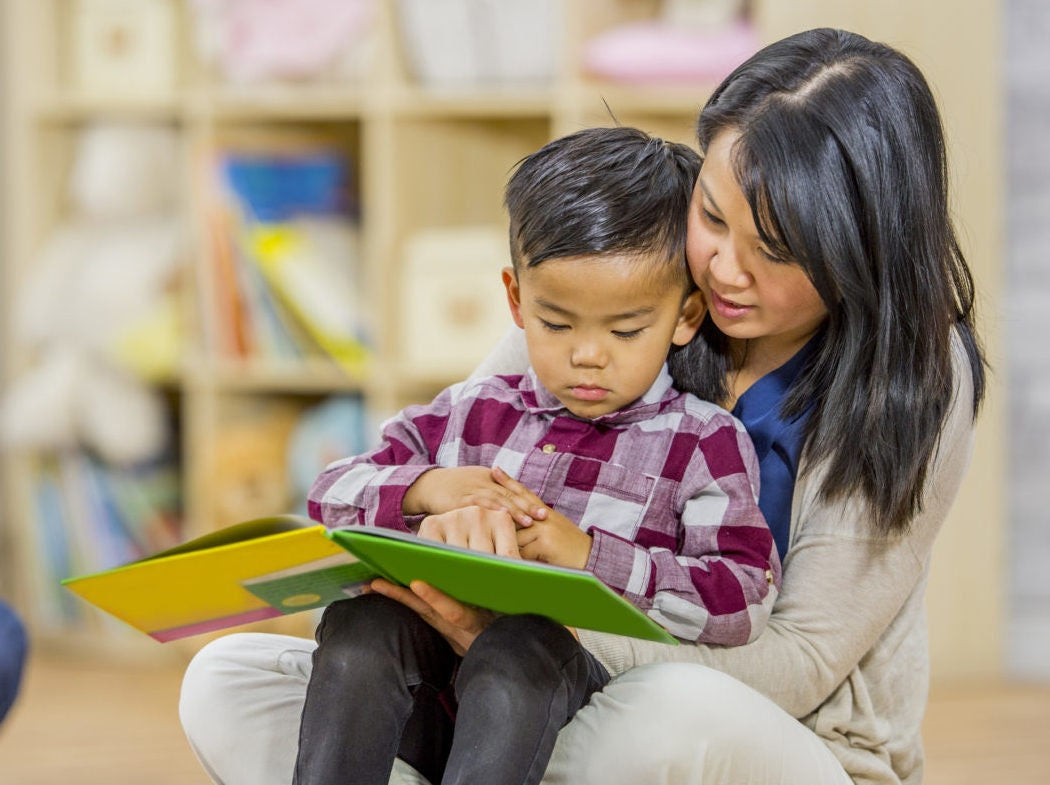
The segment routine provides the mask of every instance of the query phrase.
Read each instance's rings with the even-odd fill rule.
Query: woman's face
[[[712,319],[718,328],[732,339],[751,341],[748,349],[760,350],[765,357],[785,362],[814,334],[828,314],[825,305],[799,264],[775,260],[759,236],[749,206],[733,172],[730,150],[738,135],[727,130],[715,137],[709,145],[690,205],[687,247],[687,258],[692,275],[706,299]]]

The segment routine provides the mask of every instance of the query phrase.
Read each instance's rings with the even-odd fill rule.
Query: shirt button
[[[556,452],[557,448],[555,444],[551,443],[547,443],[542,446],[542,452],[546,454],[550,454]]]

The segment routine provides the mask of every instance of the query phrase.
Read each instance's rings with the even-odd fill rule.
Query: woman
[[[691,205],[687,261],[710,310],[701,335],[690,347],[691,369],[709,384],[709,395],[743,419],[762,459],[762,504],[783,556],[784,586],[766,630],[750,645],[729,649],[692,645],[668,647],[580,630],[580,639],[617,677],[562,730],[545,783],[918,783],[923,775],[919,729],[929,677],[923,599],[932,545],[962,478],[972,447],[974,417],[984,392],[983,360],[973,331],[973,284],[949,219],[943,134],[932,94],[914,65],[895,50],[843,31],[814,30],[771,44],[733,72],[714,93],[698,119],[698,140],[705,159]],[[312,643],[273,636],[228,636],[203,649],[186,674],[181,712],[191,742],[217,782],[288,781]],[[410,605],[462,649],[478,634],[481,617],[421,586],[416,593],[382,584],[379,590]],[[523,367],[525,354],[513,336],[491,357],[485,372]],[[448,513],[447,526],[485,526],[484,515]],[[261,766],[249,773],[237,764],[247,757]]]

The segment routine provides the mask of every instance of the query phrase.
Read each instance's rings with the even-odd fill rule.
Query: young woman
[[[933,542],[961,482],[973,444],[973,420],[984,392],[984,366],[973,325],[973,284],[949,219],[944,141],[937,108],[924,78],[907,58],[890,48],[842,31],[814,29],[768,46],[725,79],[700,114],[697,137],[705,159],[690,208],[688,261],[710,315],[691,347],[694,371],[709,384],[709,398],[722,402],[744,422],[760,454],[761,505],[783,555],[783,587],[765,631],[749,645],[727,649],[702,645],[668,647],[583,631],[578,636],[615,677],[562,731],[544,783],[880,783],[918,783],[923,776],[919,728],[927,694],[928,664],[923,597]],[[248,634],[220,639],[202,650],[187,672],[180,711],[190,740],[217,783],[289,781],[312,642]],[[468,648],[484,619],[424,586],[413,593],[381,582],[378,590],[411,606],[459,648]],[[513,335],[491,357],[485,372],[525,367],[524,349]],[[445,513],[447,525],[492,526],[475,513]]]

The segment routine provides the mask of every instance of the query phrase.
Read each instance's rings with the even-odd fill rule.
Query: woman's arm
[[[805,466],[793,500],[793,540],[784,562],[783,587],[765,631],[753,643],[733,648],[708,647],[703,645],[671,647],[581,630],[580,639],[614,674],[645,662],[685,660],[706,664],[731,675],[763,692],[795,717],[804,717],[817,708],[850,674],[889,629],[908,601],[919,602],[933,543],[961,483],[973,447],[972,388],[969,371],[958,351],[954,368],[958,394],[942,431],[940,446],[927,480],[924,511],[914,519],[908,533],[889,539],[871,536],[864,508],[854,501],[827,504],[816,497],[820,473]]]
[[[471,374],[468,381],[487,376],[525,373],[529,365],[528,356],[524,336],[524,331],[513,324],[504,334],[493,348],[479,364]]]

